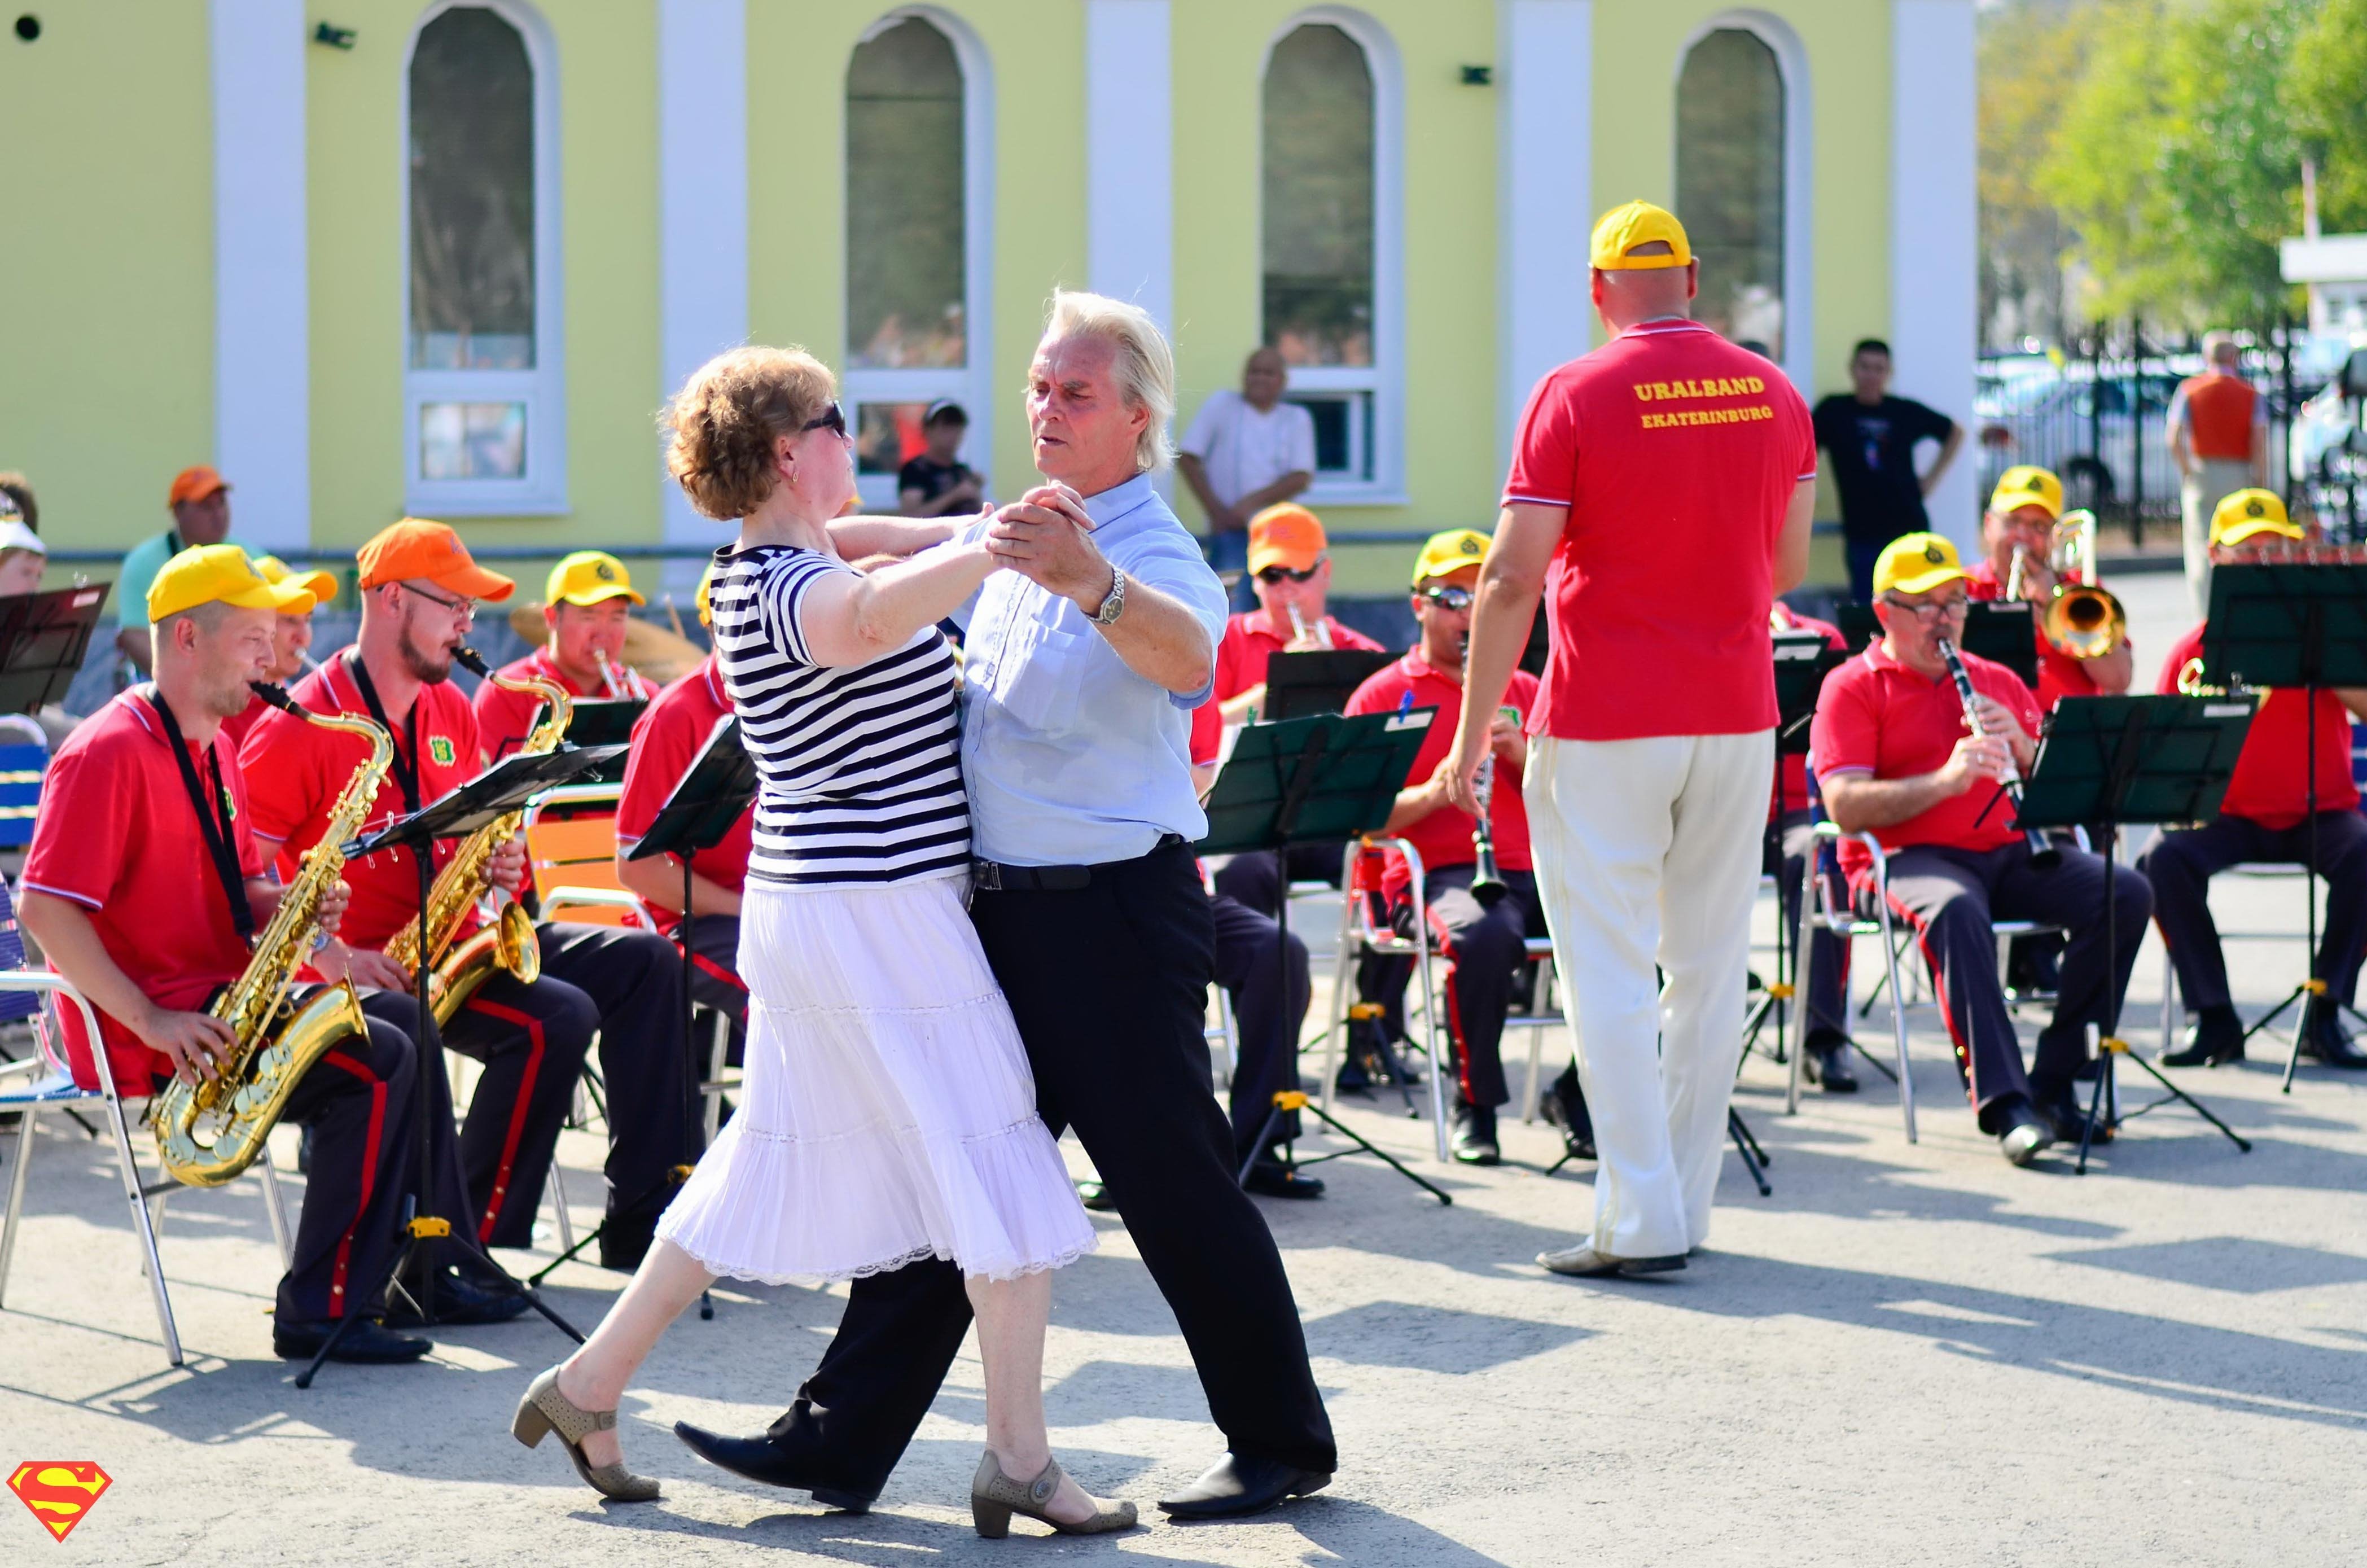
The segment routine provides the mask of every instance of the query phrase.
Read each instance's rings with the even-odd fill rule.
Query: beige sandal
[[[1135,1504],[1092,1499],[1098,1510],[1093,1517],[1074,1524],[1059,1520],[1045,1511],[1057,1494],[1064,1474],[1055,1459],[1030,1482],[1021,1483],[1003,1473],[992,1450],[985,1452],[974,1479],[971,1503],[975,1528],[981,1538],[1004,1539],[1014,1512],[1048,1525],[1059,1533],[1079,1535],[1105,1533],[1133,1528],[1138,1520]]]
[[[582,1440],[593,1432],[616,1428],[616,1410],[593,1412],[581,1409],[560,1392],[558,1385],[559,1368],[553,1367],[537,1378],[521,1399],[513,1421],[514,1437],[529,1448],[537,1447],[545,1434],[557,1433],[581,1479],[610,1499],[621,1501],[656,1500],[662,1495],[657,1481],[633,1474],[621,1461],[596,1467],[590,1464],[581,1447]]]

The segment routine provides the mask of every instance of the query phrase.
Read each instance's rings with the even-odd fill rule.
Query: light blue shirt
[[[1176,696],[1129,669],[1083,611],[1013,571],[989,577],[968,615],[965,650],[962,766],[972,817],[973,853],[983,859],[1020,866],[1092,864],[1141,857],[1169,832],[1197,840],[1207,828],[1193,788],[1189,757],[1190,712],[1213,692],[1213,655],[1228,618],[1223,586],[1147,474],[1084,500],[1100,552],[1135,582],[1173,597],[1199,621],[1209,641],[1211,686]],[[986,527],[982,520],[961,536],[974,540]]]

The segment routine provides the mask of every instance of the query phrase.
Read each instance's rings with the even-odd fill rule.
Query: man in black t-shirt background
[[[1885,545],[1902,535],[1930,530],[1924,499],[1938,484],[1964,442],[1963,427],[1950,417],[1916,401],[1887,395],[1893,362],[1886,342],[1868,337],[1854,346],[1851,364],[1853,392],[1827,396],[1812,411],[1817,444],[1828,453],[1840,500],[1845,549],[1853,598],[1862,603],[1871,600],[1873,566]],[[1918,475],[1914,460],[1917,444],[1926,439],[1941,442],[1941,452],[1927,474]]]
[[[902,464],[899,473],[899,504],[902,515],[918,517],[934,517],[976,510],[984,499],[983,482],[957,456],[969,423],[965,409],[950,399],[941,399],[929,405],[923,419],[924,451]]]

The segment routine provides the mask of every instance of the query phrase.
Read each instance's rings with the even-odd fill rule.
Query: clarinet
[[[1958,692],[1970,728],[1976,737],[1988,734],[1976,707],[1976,693],[1955,646],[1946,638],[1938,639],[1938,648]],[[2060,851],[2041,829],[2023,829],[2033,866],[2049,868],[2060,859]],[[2009,751],[2006,770],[1999,786],[2019,817],[2022,804],[2022,778]]]
[[[1491,809],[1496,759],[1491,750],[1481,761],[1473,784],[1478,810],[1472,836],[1475,851],[1474,877],[1468,892],[1484,909],[1501,902],[1510,891],[1501,875],[1492,841]]]

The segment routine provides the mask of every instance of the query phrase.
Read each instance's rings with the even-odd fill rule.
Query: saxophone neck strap
[[[423,809],[418,757],[417,733],[419,700],[415,696],[395,746],[391,769],[401,790],[407,813],[414,814]],[[357,648],[348,649],[345,656],[347,669],[371,717],[391,737],[398,735]]]
[[[172,708],[153,682],[142,687],[140,695],[159,719],[178,769],[186,795],[195,812],[200,833],[224,892],[234,929],[243,944],[253,937],[255,923],[236,843],[233,810],[221,774],[218,750],[210,744],[205,748],[205,778],[200,773]]]

